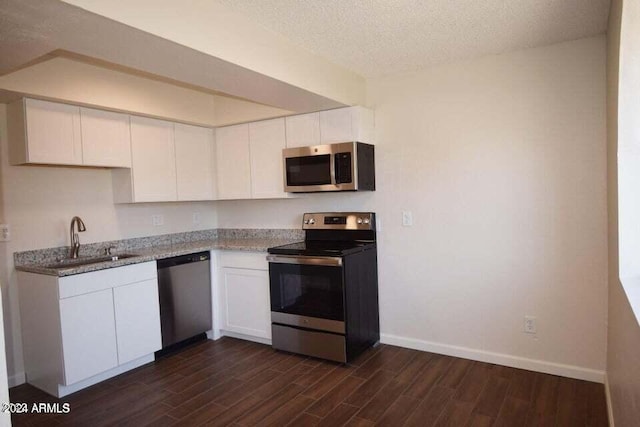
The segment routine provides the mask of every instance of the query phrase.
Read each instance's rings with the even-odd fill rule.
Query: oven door
[[[318,330],[341,334],[345,333],[344,318],[344,286],[342,262],[342,257],[321,257],[271,255],[267,257],[269,264],[271,307],[272,323]]]

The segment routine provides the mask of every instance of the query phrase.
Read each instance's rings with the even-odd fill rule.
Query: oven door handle
[[[287,264],[308,265],[331,266],[342,266],[343,262],[342,257],[310,256],[289,256],[271,255],[267,255],[267,262]]]

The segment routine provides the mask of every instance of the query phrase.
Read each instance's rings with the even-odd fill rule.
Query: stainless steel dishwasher
[[[162,340],[163,349],[187,339],[203,333],[212,329],[212,310],[210,260],[210,252],[202,252],[193,254],[157,260]]]

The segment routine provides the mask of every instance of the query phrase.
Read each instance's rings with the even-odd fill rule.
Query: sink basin
[[[99,257],[82,257],[74,259],[72,258],[64,259],[57,262],[45,266],[45,268],[54,269],[69,268],[76,267],[93,264],[107,262],[112,262],[137,256],[133,254],[120,254],[116,255],[112,255]]]

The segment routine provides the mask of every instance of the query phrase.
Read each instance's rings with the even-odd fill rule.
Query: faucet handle
[[[108,256],[112,255],[112,251],[116,249],[116,247],[114,246],[109,246],[104,249],[104,254]]]

